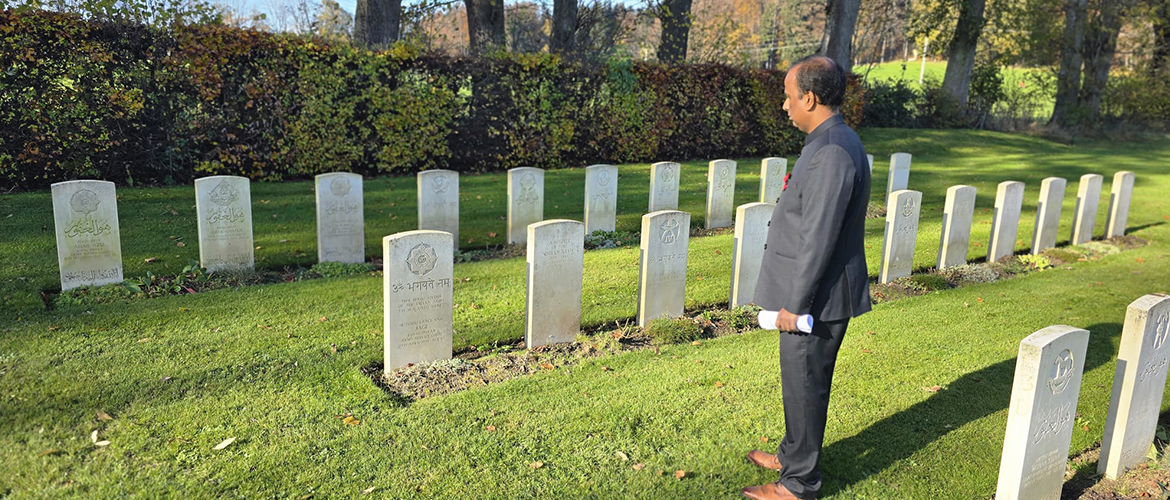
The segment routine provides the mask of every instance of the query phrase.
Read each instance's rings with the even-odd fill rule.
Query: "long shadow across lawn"
[[[865,480],[901,460],[906,459],[954,429],[1007,408],[1009,404],[1016,361],[1012,358],[964,375],[933,396],[902,411],[881,420],[855,435],[830,444],[823,452],[822,468],[825,472],[824,496],[835,494]],[[1084,370],[1088,371],[1112,361],[1116,354],[1113,340],[1122,332],[1122,325],[1117,323],[1102,323],[1088,327],[1090,335]]]

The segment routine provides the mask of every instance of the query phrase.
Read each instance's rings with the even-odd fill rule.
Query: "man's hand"
[[[798,330],[797,323],[798,316],[782,308],[778,313],[776,323],[777,328],[781,331],[790,332],[794,332]]]

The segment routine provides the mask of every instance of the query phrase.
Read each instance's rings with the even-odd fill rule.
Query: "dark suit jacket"
[[[867,158],[859,137],[838,115],[826,120],[807,136],[804,146],[770,220],[761,271],[754,297],[755,304],[767,310],[785,310],[797,314],[811,314],[816,321],[836,321],[858,316],[871,310],[864,242],[864,226],[871,185]]]

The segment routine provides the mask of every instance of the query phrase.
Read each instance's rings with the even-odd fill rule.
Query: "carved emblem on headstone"
[[[536,180],[534,174],[530,173],[526,173],[522,177],[520,182],[522,191],[520,197],[516,200],[523,203],[534,203],[540,200],[535,191],[535,186]]]
[[[662,243],[668,245],[672,244],[678,240],[681,227],[677,219],[673,218],[669,218],[660,225],[661,233],[661,239]]]
[[[87,189],[83,189],[76,192],[70,199],[70,205],[73,210],[85,214],[89,214],[97,210],[100,201],[96,193]]]
[[[663,172],[661,177],[664,182],[668,184],[674,181],[674,171],[673,166],[663,166]]]
[[[231,204],[239,199],[239,195],[236,189],[226,180],[222,180],[209,194],[209,199],[213,202],[221,206],[226,206]]]
[[[351,184],[349,180],[344,178],[334,178],[330,184],[330,190],[334,196],[341,197],[348,195],[351,191]]]
[[[433,177],[431,181],[433,192],[437,194],[445,194],[449,188],[450,184],[448,177],[445,175],[438,175]]]
[[[603,187],[609,185],[610,181],[610,175],[608,171],[604,171],[599,172],[598,177],[598,185]]]
[[[422,243],[411,249],[406,262],[411,272],[416,275],[420,276],[424,276],[435,269],[437,262],[437,254],[432,246]]]
[[[730,171],[729,167],[725,165],[720,171],[719,176],[719,180],[717,186],[720,189],[726,189],[731,186],[730,179]]]
[[[908,217],[912,216],[914,210],[915,204],[913,198],[907,198],[903,206],[902,212],[903,216]]]
[[[1056,356],[1049,376],[1048,385],[1053,395],[1059,395],[1066,389],[1074,375],[1074,361],[1072,352],[1067,349]]]
[[[1164,344],[1170,334],[1170,313],[1162,315],[1155,320],[1155,335],[1153,341],[1153,345],[1154,349],[1160,349]]]

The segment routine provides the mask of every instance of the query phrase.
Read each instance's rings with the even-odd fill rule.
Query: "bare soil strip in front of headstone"
[[[1167,429],[1170,429],[1170,412],[1160,413],[1158,425],[1159,433],[1154,445],[1154,449],[1147,461],[1128,471],[1116,480],[1107,479],[1096,473],[1101,450],[1099,445],[1085,451],[1073,457],[1066,471],[1061,500],[1091,500],[1150,499],[1165,499],[1170,491],[1170,455],[1168,451]]]

